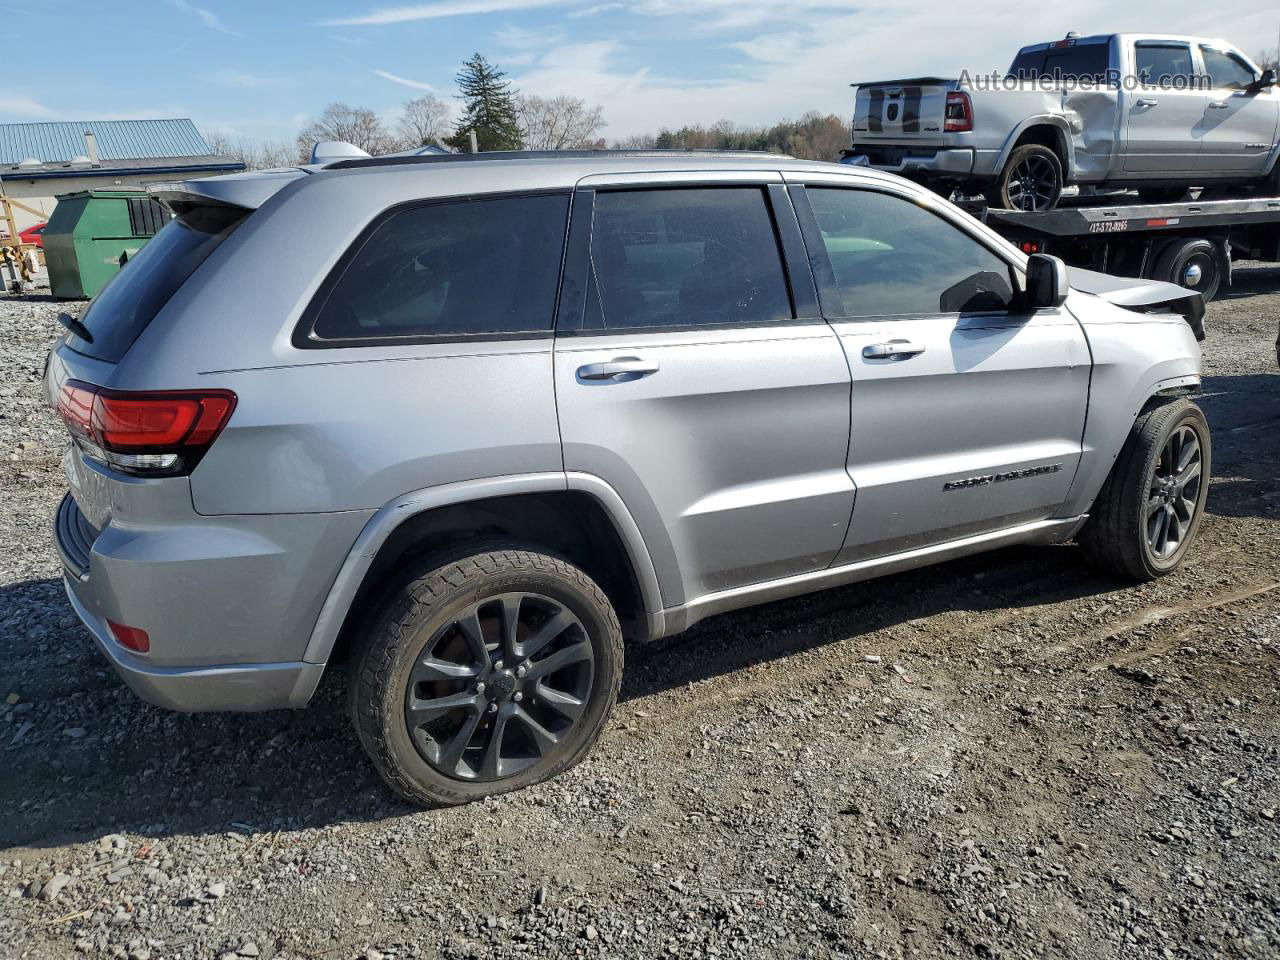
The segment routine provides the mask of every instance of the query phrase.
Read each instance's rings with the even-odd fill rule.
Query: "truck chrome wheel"
[[[1168,439],[1155,466],[1150,486],[1147,504],[1146,533],[1148,545],[1155,556],[1163,559],[1175,554],[1184,541],[1195,517],[1200,499],[1200,488],[1202,481],[1202,460],[1199,439],[1190,427],[1184,426],[1176,430]]]
[[[593,686],[593,650],[581,621],[565,606],[545,596],[528,593],[509,593],[477,601],[428,639],[411,670],[405,698],[405,719],[416,747],[426,761],[445,776],[470,781],[497,781],[557,759],[563,739],[585,712]]]

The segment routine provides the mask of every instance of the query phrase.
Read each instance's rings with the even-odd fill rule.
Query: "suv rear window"
[[[1043,77],[1050,80],[1078,81],[1084,79],[1102,84],[1105,80],[1109,64],[1109,43],[1101,42],[1020,52],[1011,67],[1009,74],[1019,80],[1033,80]]]
[[[91,343],[71,333],[68,338],[69,345],[78,352],[110,362],[118,362],[141,333],[178,289],[249,212],[241,208],[208,206],[190,209],[160,229],[134,257],[127,262],[88,305],[80,319],[92,336]]]

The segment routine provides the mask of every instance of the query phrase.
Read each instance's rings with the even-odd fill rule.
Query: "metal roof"
[[[0,124],[0,164],[16,164],[27,158],[34,158],[44,163],[65,163],[87,152],[83,135],[88,130],[94,134],[100,159],[106,161],[210,156],[213,152],[190,119],[165,119],[159,120],[76,121]]]

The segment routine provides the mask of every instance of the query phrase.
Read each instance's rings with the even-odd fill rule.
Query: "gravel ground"
[[[1213,486],[1199,542],[1181,573],[1139,588],[1089,574],[1073,546],[1015,549],[714,619],[683,636],[632,651],[618,711],[591,759],[555,783],[465,808],[422,812],[394,801],[360,753],[345,718],[336,670],[308,711],[249,715],[175,716],[138,702],[107,669],[65,601],[47,526],[63,487],[58,465],[64,435],[37,394],[42,358],[57,332],[51,303],[0,301],[0,539],[0,767],[0,957],[768,957],[1280,957],[1280,381],[1274,353],[1280,268],[1241,267],[1233,294],[1210,308],[1205,407],[1216,433]]]

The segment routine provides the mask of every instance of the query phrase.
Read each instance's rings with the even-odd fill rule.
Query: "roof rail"
[[[708,156],[762,157],[791,159],[788,155],[771,152],[724,149],[671,149],[652,148],[648,149],[592,149],[485,151],[474,153],[450,153],[409,156],[395,155],[340,160],[326,165],[326,170],[337,170],[420,163],[441,163],[539,159],[588,159],[608,157],[689,157]]]

